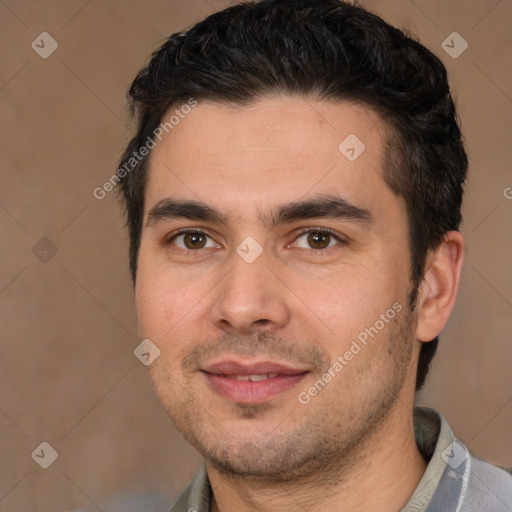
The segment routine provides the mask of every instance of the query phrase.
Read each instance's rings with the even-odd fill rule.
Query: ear
[[[464,241],[462,235],[457,231],[450,231],[445,234],[442,242],[435,251],[430,254],[427,260],[424,278],[420,286],[417,305],[418,319],[416,337],[419,341],[426,342],[433,340],[443,329],[453,309],[458,289],[460,275],[464,258]]]

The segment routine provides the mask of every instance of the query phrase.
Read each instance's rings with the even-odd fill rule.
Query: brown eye
[[[331,239],[331,234],[323,232],[310,232],[307,238],[308,244],[314,249],[324,249],[328,247]]]
[[[212,248],[219,247],[211,238],[211,237],[202,231],[188,230],[173,236],[167,243],[172,244],[183,250],[197,250],[207,248]]]
[[[339,237],[327,230],[315,229],[311,229],[307,230],[304,230],[296,239],[292,245],[301,249],[316,250],[322,250],[329,249],[334,246],[343,245],[343,240]]]
[[[192,233],[187,233],[183,235],[183,242],[186,248],[194,250],[195,249],[200,249],[205,247],[207,238],[204,234],[197,232],[190,232]]]

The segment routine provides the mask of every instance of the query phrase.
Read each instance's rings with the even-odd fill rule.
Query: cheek
[[[381,316],[390,311],[386,318],[395,317],[393,306],[405,309],[406,285],[397,274],[393,276],[388,272],[380,271],[375,273],[375,265],[367,268],[355,267],[336,274],[332,274],[328,279],[318,281],[315,285],[305,284],[304,280],[297,278],[294,289],[299,297],[303,297],[304,306],[301,306],[305,325],[311,320],[325,333],[319,337],[326,350],[334,357],[344,353],[351,343],[360,336],[364,339],[366,331],[378,322],[377,327],[381,327]],[[386,322],[386,328],[378,331],[387,330],[390,326]]]
[[[161,355],[152,366],[155,370],[155,379],[162,383],[166,377],[166,370],[172,370],[173,374],[182,358],[186,356],[188,352],[198,338],[197,326],[205,324],[197,318],[201,313],[201,307],[200,299],[204,295],[197,283],[188,284],[181,282],[171,281],[168,276],[160,276],[151,271],[147,273],[141,272],[140,277],[140,284],[136,286],[135,300],[139,327],[139,335],[143,338],[148,338],[160,348]]]
[[[141,250],[138,263],[138,275],[135,290],[135,299],[139,323],[143,328],[162,334],[179,322],[180,328],[195,315],[202,298],[214,287],[216,282],[214,273],[206,274],[196,268],[172,268],[165,259],[165,255],[150,248],[144,248],[141,244]]]
[[[168,351],[170,347],[168,340],[173,338],[182,325],[179,320],[185,316],[186,311],[183,310],[186,302],[185,300],[180,300],[180,295],[172,291],[174,289],[153,274],[147,277],[142,272],[140,276],[140,281],[143,285],[136,285],[135,302],[139,327],[139,335],[145,338],[149,338],[162,350]]]
[[[159,258],[153,257],[141,250],[138,266],[138,275],[135,290],[135,300],[139,324],[146,329],[157,332],[167,326],[167,329],[186,313],[183,310],[188,306],[189,310],[193,303],[188,296],[192,288],[190,284],[178,279],[172,278],[172,274],[160,265]]]
[[[135,302],[139,325],[144,334],[148,336],[152,333],[157,333],[167,321],[173,309],[170,304],[168,295],[164,291],[166,287],[158,286],[158,281],[150,277],[146,277],[143,272],[140,272],[137,281],[135,296]]]
[[[366,265],[359,264],[351,266],[347,265],[315,279],[305,279],[300,275],[295,276],[293,287],[306,306],[310,307],[312,311],[317,312],[328,322],[336,322],[347,318],[360,319],[371,318],[383,312],[382,307],[386,309],[403,294],[405,285],[398,275],[372,264]]]

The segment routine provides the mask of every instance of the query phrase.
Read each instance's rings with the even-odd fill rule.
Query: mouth
[[[229,401],[246,404],[255,404],[267,402],[296,386],[305,376],[310,371],[302,368],[293,368],[287,365],[267,361],[253,362],[229,360],[220,362],[210,365],[201,371],[205,376],[210,387],[216,394]]]
[[[248,381],[255,382],[262,381],[276,377],[280,374],[276,373],[270,373],[268,374],[262,374],[240,375],[224,375],[226,378],[234,380],[243,381]]]

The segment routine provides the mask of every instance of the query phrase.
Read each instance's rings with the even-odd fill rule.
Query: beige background
[[[0,511],[59,511],[101,504],[107,496],[125,492],[157,492],[175,496],[192,476],[201,459],[181,438],[154,398],[145,368],[132,354],[138,343],[127,263],[127,236],[114,193],[99,201],[91,193],[111,176],[131,129],[126,124],[125,91],[142,63],[166,36],[229,4],[220,0],[108,0],[49,0],[45,1],[5,0],[0,1],[0,34],[2,53],[0,76],[1,151],[0,202],[1,263],[0,268],[1,343],[0,378]],[[410,30],[446,62],[459,107],[471,163],[462,230],[469,247],[458,304],[444,335],[428,386],[418,400],[441,409],[460,438],[479,456],[502,465],[512,466],[512,304],[511,247],[512,202],[503,192],[512,194],[511,151],[512,85],[510,79],[512,2],[508,0],[369,0],[362,3],[391,22]],[[58,460],[45,471],[32,460],[31,452],[44,440],[59,452]],[[48,31],[60,46],[48,59],[42,59],[30,46],[42,31]],[[440,43],[455,30],[470,44],[457,60],[447,56]],[[43,236],[50,239],[58,252],[44,263],[48,242],[34,247]]]

